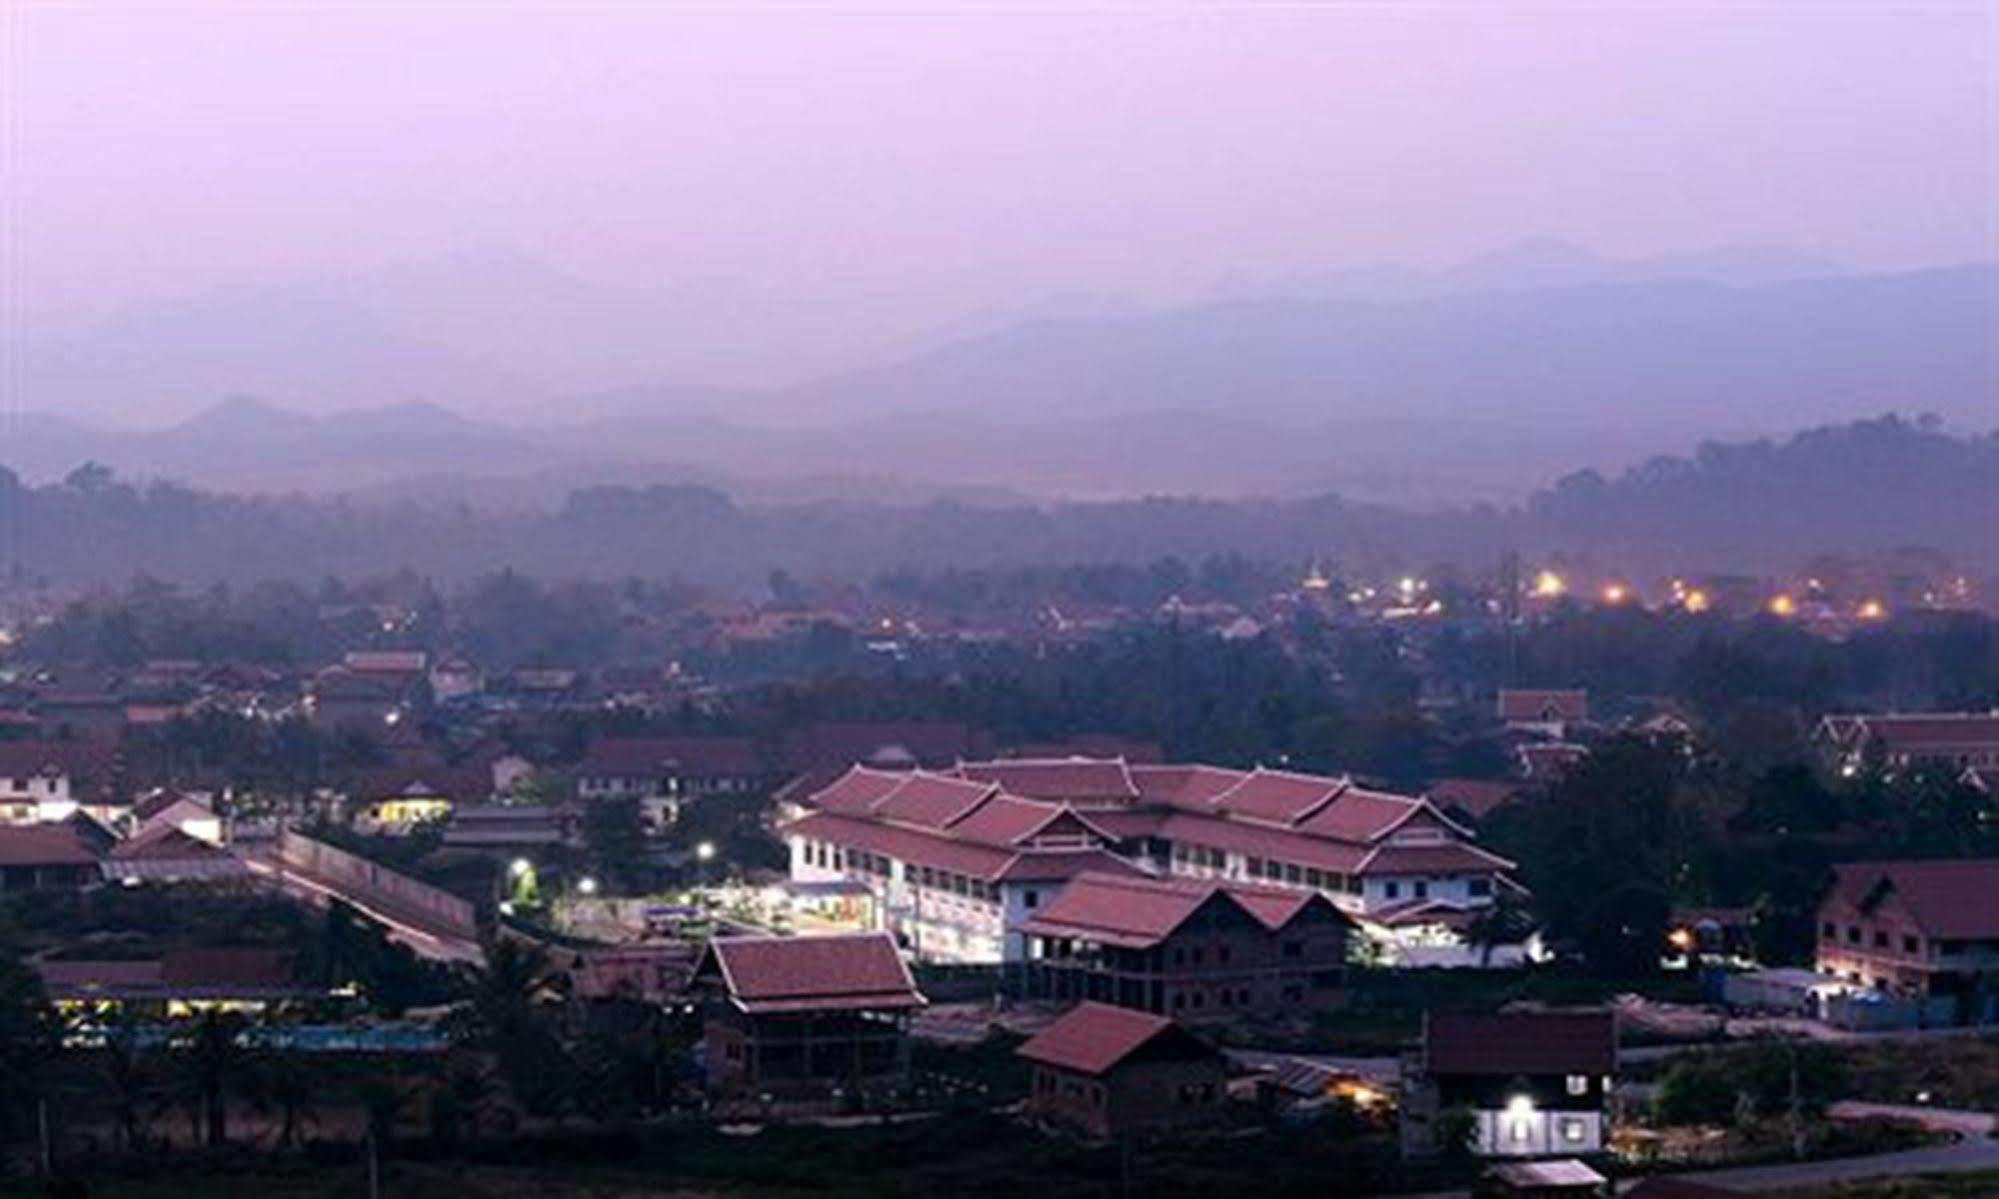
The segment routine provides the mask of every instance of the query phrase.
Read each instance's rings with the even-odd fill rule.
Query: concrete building
[[[1478,1155],[1492,1157],[1565,1157],[1598,1153],[1608,1143],[1609,1105],[1616,1066],[1616,1022],[1610,1011],[1549,1011],[1487,1014],[1426,1014],[1421,1048],[1404,1067],[1402,1134],[1405,1152],[1418,1156],[1441,1152],[1440,1134],[1448,1113],[1459,1109],[1472,1115],[1471,1146]]]
[[[1971,1024],[1999,1020],[1999,859],[1949,861],[1893,861],[1845,864],[1835,867],[1835,884],[1819,906],[1818,973],[1833,976],[1917,1005],[1923,1018]]]

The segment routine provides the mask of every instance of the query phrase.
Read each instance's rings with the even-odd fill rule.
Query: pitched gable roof
[[[1835,891],[1845,902],[1864,910],[1876,904],[1890,889],[1928,937],[1944,939],[1978,939],[1999,937],[1999,859],[1943,861],[1894,861],[1851,863],[1835,866]]]
[[[694,979],[719,981],[730,1004],[750,1014],[832,1010],[904,1010],[925,1004],[892,939],[886,932],[832,936],[718,938],[709,942],[695,971]]]
[[[995,783],[1008,793],[1033,799],[1062,800],[1079,803],[1124,803],[1137,799],[1139,793],[1125,762],[1120,758],[1107,759],[1072,757],[1048,759],[1011,759],[961,763],[957,771],[967,779]]]
[[[1017,1054],[1030,1061],[1088,1075],[1102,1075],[1149,1046],[1170,1040],[1175,1047],[1191,1053],[1212,1055],[1218,1052],[1167,1017],[1094,1002],[1083,1002],[1018,1048]]]
[[[1226,905],[1244,913],[1267,930],[1279,931],[1304,911],[1318,904],[1344,922],[1348,919],[1326,900],[1315,893],[1200,880],[1114,876],[1091,872],[1078,875],[1024,927],[1031,933],[1059,936],[1075,936],[1131,948],[1148,948],[1161,942],[1210,904]]]
[[[1425,1018],[1423,1058],[1430,1073],[1453,1075],[1550,1075],[1614,1073],[1616,1062],[1616,1020],[1611,1011],[1544,1011],[1497,1013],[1434,1013]]]

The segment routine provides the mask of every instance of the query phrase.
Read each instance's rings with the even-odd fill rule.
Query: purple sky
[[[1999,8],[1991,3],[1494,3],[1309,6],[840,6],[835,10],[617,4],[17,4],[8,24],[12,285],[28,314],[96,314],[128,301],[503,245],[600,284],[707,292],[757,311],[823,306],[863,335],[1073,290],[1165,299],[1202,292],[1224,276],[1298,274],[1383,258],[1437,264],[1526,236],[1561,236],[1613,255],[1661,254],[1739,240],[1774,240],[1863,265],[1900,266],[1994,256],[1999,180]]]

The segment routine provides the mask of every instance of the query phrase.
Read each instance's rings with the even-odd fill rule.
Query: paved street
[[[1954,1143],[1874,1156],[1718,1170],[1688,1175],[1692,1179],[1749,1191],[1760,1191],[1831,1182],[1999,1168],[1999,1140],[1993,1140],[1994,1117],[1986,1113],[1897,1105],[1841,1103],[1830,1109],[1835,1117],[1893,1116],[1914,1120],[1961,1138]]]

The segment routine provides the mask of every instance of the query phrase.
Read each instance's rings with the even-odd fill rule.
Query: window
[[[1426,899],[1428,896],[1428,884],[1427,880],[1417,880],[1412,885],[1413,895],[1415,899]]]
[[[1227,945],[1222,945],[1217,947],[1216,953],[1218,962],[1225,964],[1229,962],[1231,957],[1231,948]]]
[[[1566,1082],[1567,1093],[1572,1096],[1581,1096],[1586,1094],[1588,1090],[1588,1079],[1586,1075],[1576,1074],[1567,1075]]]
[[[1847,941],[1851,944],[1859,944],[1861,940],[1861,929],[1856,925],[1850,925],[1847,929]]]
[[[1884,949],[1889,947],[1889,937],[1887,933],[1881,930],[1876,930],[1873,935],[1873,943],[1874,947]]]
[[[1263,875],[1265,863],[1261,857],[1247,857],[1246,862],[1246,873],[1253,878],[1259,878]]]
[[[1398,882],[1392,880],[1383,883],[1383,894],[1385,898],[1391,900],[1399,898],[1400,894],[1400,886]]]
[[[1569,1144],[1580,1144],[1586,1139],[1586,1122],[1579,1118],[1568,1117],[1560,1120],[1560,1134],[1563,1141]]]
[[[1821,929],[1821,933],[1822,939],[1830,941],[1837,939],[1837,926],[1832,922],[1824,922]]]
[[[1286,940],[1282,946],[1282,957],[1289,959],[1301,958],[1303,954],[1303,946],[1301,942],[1294,940]]]
[[[1286,882],[1294,885],[1303,883],[1303,870],[1299,865],[1286,863],[1284,867],[1284,878]]]
[[[1489,896],[1492,891],[1492,883],[1490,878],[1482,877],[1469,879],[1467,886],[1467,891],[1469,895],[1477,897]]]
[[[1039,899],[1039,894],[1038,890],[1029,888],[1023,892],[1023,906],[1029,909],[1033,909],[1038,907]]]
[[[1902,939],[1902,948],[1904,953],[1913,955],[1920,953],[1920,943],[1918,937],[1911,935],[1904,935]]]

